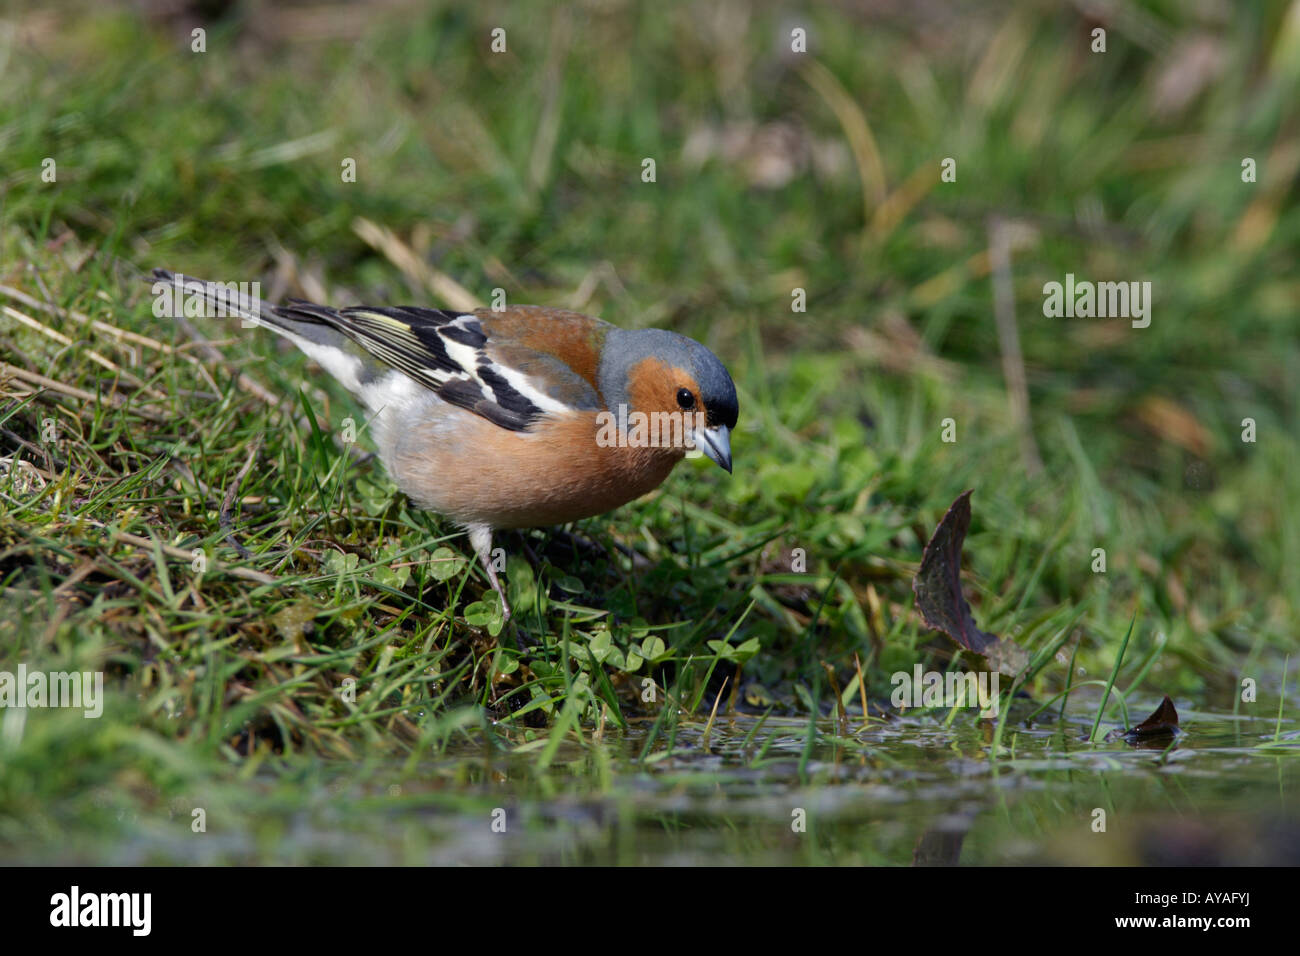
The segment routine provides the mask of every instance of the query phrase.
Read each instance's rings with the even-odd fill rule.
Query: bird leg
[[[502,604],[504,623],[508,623],[512,615],[511,609],[507,600],[505,591],[492,564],[491,553],[491,546],[492,528],[482,525],[475,525],[468,528],[470,541],[485,571],[491,585],[499,596]]]

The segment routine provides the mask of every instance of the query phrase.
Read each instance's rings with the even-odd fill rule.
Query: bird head
[[[606,343],[599,373],[601,390],[611,411],[626,407],[632,429],[638,425],[637,415],[674,425],[681,421],[680,436],[684,449],[696,448],[729,473],[732,469],[730,438],[738,418],[738,401],[734,383],[722,362],[707,348],[686,336],[660,329],[630,330],[614,329]]]

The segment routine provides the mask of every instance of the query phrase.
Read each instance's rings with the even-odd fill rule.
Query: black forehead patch
[[[738,401],[733,381],[720,361],[704,347],[698,346],[701,354],[695,365],[696,377],[706,409],[706,424],[711,427],[722,425],[734,429],[738,416]]]
[[[710,404],[706,403],[706,427],[725,426],[730,429],[734,429],[738,419],[738,407],[734,404],[728,407],[717,403]]]

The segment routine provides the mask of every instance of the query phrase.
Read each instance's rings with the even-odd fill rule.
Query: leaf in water
[[[1180,733],[1178,716],[1174,704],[1167,694],[1155,711],[1146,719],[1126,732],[1125,736],[1137,738],[1160,736],[1171,736]]]
[[[992,667],[1009,676],[1015,676],[1028,662],[1028,654],[1015,643],[979,629],[961,589],[960,575],[962,548],[971,520],[970,497],[973,491],[967,490],[956,499],[942,519],[924,550],[921,565],[913,580],[913,590],[925,624],[946,634],[964,648],[985,656]]]

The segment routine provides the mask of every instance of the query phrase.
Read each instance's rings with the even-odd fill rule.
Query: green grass
[[[1114,662],[1137,606],[1143,610],[1111,687],[1273,713],[1300,609],[1297,25],[1286,4],[1248,4],[1226,25],[1198,21],[1174,2],[1141,4],[1130,27],[1112,26],[1107,53],[1088,52],[1088,26],[1072,8],[996,5],[947,25],[817,9],[807,58],[781,54],[788,24],[774,8],[747,16],[704,3],[598,8],[554,19],[532,4],[410,5],[317,36],[296,14],[209,24],[208,53],[190,53],[188,25],[57,5],[0,33],[0,361],[56,384],[5,378],[0,396],[0,667],[104,670],[111,702],[102,720],[31,713],[0,747],[0,845],[40,843],[87,824],[98,787],[141,807],[265,774],[291,781],[317,758],[348,760],[379,775],[429,757],[520,748],[542,770],[598,733],[647,729],[641,763],[670,748],[682,723],[704,725],[726,680],[720,711],[860,713],[856,653],[869,695],[918,661],[944,669],[952,648],[921,627],[908,585],[931,529],[961,490],[974,487],[967,588],[981,628],[1014,638],[1036,656],[1024,691],[1046,701],[1070,686],[1068,663],[1100,675]],[[741,395],[734,473],[685,462],[656,495],[559,533],[502,536],[520,629],[538,651],[522,658],[498,621],[486,583],[455,528],[415,510],[368,456],[363,418],[348,396],[262,331],[199,322],[219,356],[205,356],[174,323],[154,318],[141,278],[157,265],[279,294],[442,305],[429,276],[448,277],[484,303],[500,288],[510,301],[575,307],[627,326],[659,325],[699,338],[727,362]],[[987,255],[992,217],[1012,219],[1020,238],[1010,273],[1040,471],[1029,467],[1006,389]],[[1145,330],[1123,321],[1042,317],[1042,285],[1079,278],[1151,280],[1154,321]],[[1220,69],[1185,105],[1166,106],[1184,45],[1208,36]],[[1099,695],[1076,675],[1072,699],[1095,708]],[[1242,677],[1262,685],[1258,704],[1239,704]],[[508,52],[488,52],[489,30],[504,25]],[[939,161],[957,158],[957,182],[939,182]],[[1241,182],[1241,158],[1259,162],[1259,183]],[[791,168],[788,181],[764,185],[761,170]],[[791,312],[792,289],[807,290],[807,313]],[[344,157],[357,160],[356,183],[341,182]],[[342,442],[345,419],[359,423],[358,443]],[[57,162],[57,182],[41,182],[42,160]],[[1258,441],[1243,443],[1242,419],[1256,421]],[[642,159],[654,158],[657,181],[641,181]],[[1093,549],[1106,549],[1106,573],[1095,574]]]

